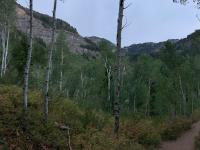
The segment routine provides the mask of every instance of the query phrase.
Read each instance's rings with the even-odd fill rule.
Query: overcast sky
[[[123,32],[123,45],[126,46],[135,43],[152,42],[156,42],[163,41],[169,39],[183,38],[197,29],[200,29],[200,21],[199,23],[196,17],[196,13],[200,15],[200,10],[197,10],[193,4],[191,3],[185,6],[180,5],[172,3],[173,0],[127,0],[126,4],[131,3],[133,4],[128,8],[125,13],[125,17],[129,25]],[[58,1],[57,17],[62,19],[66,21],[76,28],[82,36],[97,36],[105,38],[115,43],[116,32],[116,28],[118,9],[118,0],[65,0],[65,2]],[[34,10],[47,14],[52,15],[53,0],[34,0]],[[17,0],[20,4],[27,7],[29,0]]]

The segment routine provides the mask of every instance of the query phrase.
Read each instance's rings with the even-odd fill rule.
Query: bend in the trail
[[[194,150],[195,148],[195,137],[198,136],[198,135],[200,131],[200,121],[194,124],[193,125],[191,130],[189,130],[185,133],[179,138],[175,141],[170,141],[161,143],[161,146],[159,150]]]

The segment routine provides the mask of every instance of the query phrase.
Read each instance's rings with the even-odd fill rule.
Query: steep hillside
[[[178,40],[179,39],[168,40],[176,45],[177,50],[183,53],[188,53],[192,52],[190,50],[192,49],[197,51],[200,50],[200,47],[198,46],[200,41],[200,30],[196,30],[195,32],[187,36],[186,38]],[[157,54],[160,50],[160,49],[164,47],[164,44],[168,41],[163,41],[165,42],[153,43],[153,42],[138,44],[134,44],[130,46],[126,47],[125,48],[126,52],[131,56],[136,56],[145,53],[153,55]]]
[[[99,45],[102,41],[107,43],[110,44],[114,49],[115,45],[113,43],[103,38],[95,37],[97,36],[89,37],[83,37],[78,33],[76,29],[66,22],[62,20],[58,19],[57,20],[57,36],[59,31],[63,30],[67,34],[66,41],[68,44],[69,50],[74,53],[79,54],[85,54],[94,57],[98,56],[99,54],[100,48],[99,50]],[[33,27],[33,34],[35,38],[39,38],[43,40],[48,45],[51,39],[51,27],[52,17],[49,16],[38,12],[34,12]],[[155,55],[158,53],[161,48],[163,48],[166,41],[161,42],[157,43],[149,42],[150,43],[133,44],[129,46],[124,48],[124,52],[128,55],[134,57],[144,53]],[[176,45],[177,49],[183,52],[189,53],[190,51],[187,50],[194,49],[199,50],[200,48],[197,46],[200,41],[200,30],[197,30],[186,38],[182,39],[176,39],[168,40]],[[17,3],[16,11],[16,15],[17,17],[16,22],[16,26],[19,31],[21,31],[26,34],[29,30],[29,13],[28,9],[18,4]]]
[[[67,23],[59,19],[57,21],[57,36],[59,32],[59,31],[63,30],[67,34],[66,41],[68,44],[69,50],[74,53],[79,54],[86,54],[95,57],[99,55],[99,52],[89,47],[93,47],[90,45],[96,45],[97,47],[97,43],[101,42],[101,38],[97,38],[99,39],[96,43],[95,39],[93,43],[93,38],[89,38],[91,39],[89,41],[88,38],[85,38],[78,34],[77,30],[71,26]],[[46,44],[49,44],[51,39],[51,25],[52,19],[50,16],[46,15],[36,12],[34,12],[33,25],[33,35],[35,38],[39,38],[43,40]],[[29,29],[29,14],[28,9],[21,6],[22,5],[17,4],[16,9],[16,28],[20,31],[26,34],[28,33]]]
[[[127,54],[133,55],[137,55],[142,53],[146,53],[151,54],[156,53],[165,45],[163,44],[167,41],[163,42],[155,43],[152,42],[137,44],[130,45],[129,47],[125,47],[125,50],[129,53]],[[178,40],[167,40],[174,43],[178,42]]]
[[[34,10],[33,14],[36,19],[41,20],[43,25],[48,28],[52,27],[53,18],[47,15],[39,13],[35,11]],[[73,33],[77,33],[78,34],[77,30],[69,24],[66,22],[60,19],[57,19],[56,25],[57,29],[61,30],[65,30]],[[17,3],[17,7],[23,10],[28,14],[29,14],[29,9],[26,8],[18,4]]]

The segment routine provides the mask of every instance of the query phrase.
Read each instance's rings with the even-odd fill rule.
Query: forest
[[[62,20],[56,17],[57,6],[63,4],[58,0],[53,0],[52,16],[42,14],[33,10],[34,3],[38,1],[28,0],[29,8],[23,7],[14,0],[0,0],[0,124],[0,149],[7,150],[102,150],[200,150],[200,144],[200,29],[189,35],[185,39],[163,42],[156,45],[146,44],[137,45],[139,51],[131,51],[133,47],[122,47],[122,30],[127,27],[124,18],[124,12],[130,5],[124,0],[119,0],[116,36],[116,44],[103,38],[93,37],[82,37],[74,27]],[[192,142],[179,143],[171,144],[172,141],[179,141],[180,137]],[[188,0],[172,1],[181,5],[187,5]],[[192,1],[199,10],[200,0]],[[188,132],[193,134],[189,136]]]

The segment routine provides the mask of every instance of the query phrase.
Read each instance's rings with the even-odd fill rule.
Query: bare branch
[[[128,24],[127,17],[125,15],[126,20],[124,25],[122,27],[122,31],[125,27],[126,29],[131,23]]]
[[[132,4],[133,3],[129,3],[126,7],[123,8],[125,9],[129,8]]]
[[[200,19],[197,13],[196,16],[196,17],[199,22],[200,22]]]
[[[28,0],[25,0],[25,2],[27,6],[28,8],[29,6],[29,2],[26,1]]]

